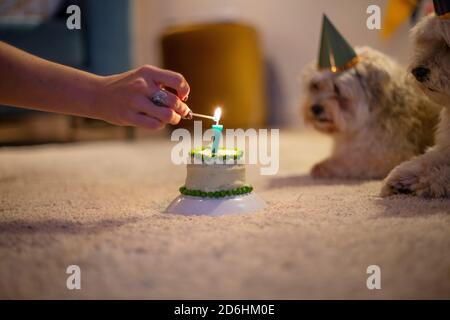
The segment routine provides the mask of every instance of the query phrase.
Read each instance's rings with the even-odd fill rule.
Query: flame
[[[215,124],[218,124],[221,118],[222,112],[221,108],[219,107],[218,106],[215,110],[214,115],[213,117],[215,122],[217,123]]]

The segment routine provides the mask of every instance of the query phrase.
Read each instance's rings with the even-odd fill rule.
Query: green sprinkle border
[[[179,188],[179,192],[184,195],[205,198],[222,198],[232,196],[248,194],[252,192],[254,188],[250,185],[246,185],[238,188],[227,190],[211,192],[206,192],[199,190],[194,190],[188,189],[184,186],[183,186]]]
[[[243,151],[237,148],[233,148],[236,152],[236,154],[234,155],[226,155],[218,156],[217,154],[213,154],[210,156],[206,155],[200,152],[210,148],[203,147],[199,147],[201,148],[191,149],[190,154],[191,158],[196,158],[202,161],[203,162],[207,161],[222,160],[224,161],[229,160],[236,160],[234,161],[241,159],[243,155]]]

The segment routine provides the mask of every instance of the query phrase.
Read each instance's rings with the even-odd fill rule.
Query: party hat
[[[450,0],[433,0],[436,15],[443,19],[450,19]]]
[[[354,50],[337,30],[325,14],[323,20],[318,65],[319,69],[328,69],[333,72],[343,71],[352,67],[358,62],[358,56]]]

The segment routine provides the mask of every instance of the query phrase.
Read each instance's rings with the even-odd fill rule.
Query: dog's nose
[[[323,113],[324,109],[323,106],[319,105],[313,105],[311,108],[312,113],[316,116],[317,116]]]
[[[415,68],[411,70],[411,72],[417,80],[417,81],[422,82],[423,82],[427,79],[430,72],[431,71],[427,68],[420,66]]]

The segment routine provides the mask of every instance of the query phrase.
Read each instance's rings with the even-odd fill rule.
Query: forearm
[[[96,94],[99,91],[100,77],[92,74],[44,60],[27,53],[1,42],[0,43],[0,103],[9,105],[29,108],[38,110],[55,112],[74,115],[81,115],[96,118],[95,106]]]
[[[151,66],[143,66],[137,69],[114,75],[103,77],[44,60],[10,46],[0,41],[0,104],[4,104],[40,110],[100,119],[116,125],[126,125],[137,126],[150,129],[162,129],[167,123],[177,124],[181,118],[189,114],[190,110],[182,100],[186,100],[190,91],[188,83],[181,74]],[[164,92],[164,107],[156,105],[149,98],[158,92]],[[176,94],[162,88],[171,88]]]

